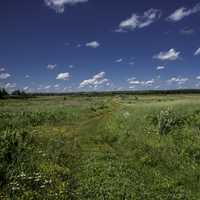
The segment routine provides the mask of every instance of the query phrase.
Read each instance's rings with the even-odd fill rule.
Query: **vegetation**
[[[0,87],[0,99],[1,99],[5,98],[8,94],[6,90],[3,88],[1,89]]]
[[[199,94],[143,95],[118,94],[114,96],[104,95],[91,96],[73,95],[64,97],[54,96],[23,99],[8,99],[0,100],[0,200],[42,200],[46,199],[51,200],[80,200],[120,200],[124,199],[131,200],[200,200],[200,98]]]

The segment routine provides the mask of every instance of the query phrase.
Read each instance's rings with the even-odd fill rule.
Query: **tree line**
[[[5,88],[0,88],[0,99],[11,98],[11,97],[14,98],[26,98],[31,96],[23,91],[17,90],[13,91],[10,93],[7,92]]]
[[[158,90],[132,91],[113,91],[103,92],[105,91],[99,92],[80,92],[62,93],[25,93],[24,91],[16,90],[10,93],[7,92],[6,89],[2,88],[0,88],[0,99],[9,98],[27,98],[41,96],[86,96],[90,97],[95,96],[105,96],[132,95],[155,95],[159,95],[178,94],[200,94],[200,89],[191,89],[173,90]]]

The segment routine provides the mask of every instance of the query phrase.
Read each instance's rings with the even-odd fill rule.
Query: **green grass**
[[[53,200],[77,199],[84,200],[151,200],[200,200],[200,95],[138,95],[137,97],[129,95],[113,97],[43,97],[21,100],[9,99],[0,101],[0,199],[5,200],[36,200],[44,199]]]

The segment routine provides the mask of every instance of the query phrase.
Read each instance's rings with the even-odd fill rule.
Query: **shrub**
[[[178,114],[174,111],[170,109],[165,109],[167,110],[161,110],[159,114],[155,117],[153,117],[152,121],[155,126],[157,126],[159,134],[162,135],[166,135],[168,134],[175,129],[181,128],[185,123],[185,117],[179,114]]]

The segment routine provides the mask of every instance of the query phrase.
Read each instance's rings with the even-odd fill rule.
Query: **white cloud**
[[[136,77],[131,77],[133,78],[130,78],[127,80],[129,84],[134,84],[134,82],[136,79]]]
[[[86,47],[96,48],[100,47],[100,43],[96,41],[91,41],[93,42],[86,43]]]
[[[136,85],[147,86],[151,85],[155,83],[155,80],[153,79],[145,81],[140,81],[135,79],[137,78],[133,77],[127,80],[130,85]]]
[[[67,72],[65,73],[61,73],[57,75],[56,79],[59,80],[69,80],[70,76],[71,75]]]
[[[142,83],[143,82],[141,82],[137,80],[132,80],[134,81],[130,81],[129,84],[138,85]]]
[[[159,66],[155,69],[160,70],[166,69],[165,68],[165,66]]]
[[[10,77],[11,75],[8,73],[3,73],[1,74],[0,75],[0,79],[6,79]]]
[[[47,67],[47,69],[52,70],[53,70],[58,66],[55,64],[48,64]]]
[[[48,85],[43,88],[46,90],[47,90],[51,88],[51,85]]]
[[[168,51],[166,52],[161,52],[157,55],[153,56],[153,58],[158,59],[163,61],[168,60],[173,61],[178,59],[180,55],[180,52],[176,52],[176,50],[174,50],[173,48]]]
[[[0,67],[0,72],[4,72],[5,70],[6,69],[2,67],[1,69]]]
[[[200,76],[197,76],[196,79],[199,80],[200,80]]]
[[[16,83],[7,83],[5,86],[6,89],[11,89],[16,88]]]
[[[55,88],[59,88],[61,86],[59,84],[55,84],[54,87]]]
[[[85,80],[80,83],[80,88],[87,87],[85,86],[95,87],[95,88],[99,86],[100,85],[105,84],[103,83],[108,83],[109,80],[107,78],[103,78],[105,77],[105,72],[101,72],[95,75],[90,79]]]
[[[123,62],[123,59],[121,58],[119,59],[118,59],[114,62],[119,63]]]
[[[133,85],[129,86],[129,89],[133,89],[137,88]]]
[[[145,80],[144,85],[151,85],[155,83],[155,80],[153,79],[151,80],[146,81]]]
[[[25,91],[29,90],[29,88],[30,87],[26,86],[22,89]]]
[[[123,32],[129,30],[133,30],[137,28],[143,28],[148,26],[155,22],[155,21],[161,17],[161,11],[156,9],[150,9],[146,11],[145,11],[143,15],[140,16],[136,14],[134,14],[129,18],[121,22],[116,32]]]
[[[135,62],[130,62],[129,65],[135,65]]]
[[[195,52],[194,54],[195,56],[200,55],[200,48],[198,48]]]
[[[188,81],[190,80],[187,78],[177,77],[173,77],[170,79],[166,81],[171,84],[174,83],[176,83],[180,85],[184,84]]]
[[[74,5],[78,3],[81,3],[88,2],[88,0],[44,0],[45,4],[49,7],[53,9],[58,13],[63,13],[65,9],[65,5]]]
[[[199,12],[200,12],[200,4],[197,4],[197,5],[190,9],[188,9],[184,7],[182,7],[174,11],[167,19],[170,21],[176,22],[182,20],[183,18],[196,13]]]
[[[28,78],[26,79],[30,78],[30,75],[25,75],[25,78]]]

